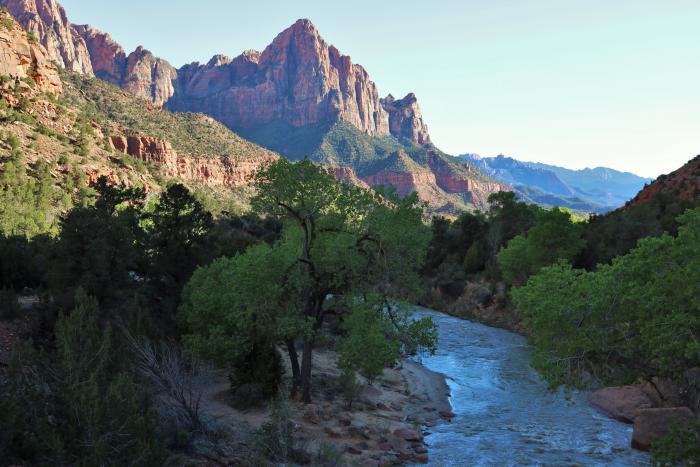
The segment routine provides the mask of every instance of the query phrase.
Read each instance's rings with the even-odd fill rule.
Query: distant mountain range
[[[458,157],[472,163],[484,173],[512,186],[524,200],[539,204],[566,207],[574,210],[603,213],[621,206],[631,199],[647,184],[654,180],[630,173],[602,167],[574,170],[546,164],[520,161],[503,155],[492,157],[483,157],[473,154],[466,154]]]

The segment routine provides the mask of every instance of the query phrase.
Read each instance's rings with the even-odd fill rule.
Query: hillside
[[[241,210],[245,205],[250,177],[264,163],[279,156],[243,139],[207,116],[187,113],[174,114],[102,81],[66,70],[59,70],[48,60],[46,51],[5,12],[0,12],[0,72],[3,78],[0,93],[0,150],[2,155],[3,211],[16,213],[1,226],[4,233],[31,235],[54,230],[57,215],[77,203],[82,203],[91,196],[87,184],[103,174],[115,182],[142,187],[149,192],[159,192],[171,179],[185,182],[216,209]]]
[[[685,165],[669,174],[662,175],[641,190],[628,204],[628,206],[634,206],[648,203],[661,194],[671,195],[691,202],[700,200],[700,155],[688,161]]]

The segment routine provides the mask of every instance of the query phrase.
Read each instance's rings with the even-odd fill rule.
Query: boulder
[[[627,385],[627,386],[603,388],[591,394],[588,401],[595,407],[610,417],[625,423],[633,423],[636,416],[639,410],[652,408],[655,404],[640,385]]]
[[[675,408],[660,408],[640,409],[635,417],[632,444],[633,448],[646,451],[650,449],[653,442],[658,439],[670,433],[674,426],[685,427],[694,417],[692,411],[686,407],[679,407]]]
[[[397,429],[393,432],[394,436],[409,442],[414,441],[422,441],[423,437],[418,431],[411,429],[405,428]]]

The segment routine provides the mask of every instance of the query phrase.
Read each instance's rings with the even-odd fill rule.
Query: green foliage
[[[31,30],[27,31],[27,38],[29,43],[32,44],[37,44],[38,42],[38,38],[35,32]]]
[[[692,421],[689,427],[682,429],[676,426],[670,434],[654,442],[652,446],[652,458],[655,465],[663,466],[676,465],[698,465],[700,462],[700,420]]]
[[[149,274],[163,300],[164,312],[169,315],[176,310],[184,283],[189,279],[203,254],[206,237],[213,226],[212,216],[190,193],[186,187],[180,184],[175,184],[168,187],[160,196],[153,210],[145,215],[146,246],[150,257]]]
[[[691,201],[666,193],[659,193],[652,199],[645,203],[633,206],[628,206],[623,210],[617,210],[603,216],[594,216],[584,225],[585,233],[586,247],[575,260],[575,265],[590,270],[596,269],[598,264],[609,264],[615,257],[624,255],[634,248],[639,240],[646,237],[659,237],[665,232],[676,236],[678,228],[677,218],[686,210],[698,206],[698,201]]]
[[[556,209],[541,211],[537,214],[535,223],[528,231],[526,237],[519,235],[509,241],[507,247],[501,250],[497,257],[498,264],[506,284],[519,286],[524,284],[529,276],[538,272],[542,267],[550,265],[559,260],[571,261],[581,250],[586,242],[581,238],[582,229],[580,224],[571,222],[570,213]]]
[[[684,371],[700,365],[700,347],[696,337],[700,331],[700,301],[697,291],[700,275],[700,209],[694,209],[679,217],[680,226],[677,238],[666,235],[642,240],[634,250],[593,272],[573,269],[563,262],[546,268],[530,279],[525,287],[513,291],[513,301],[525,316],[527,325],[537,346],[533,356],[533,364],[553,384],[581,384],[593,377],[607,384],[631,382],[639,378],[648,380],[655,376],[672,379],[682,387],[688,386]]]
[[[142,233],[138,224],[138,214],[143,202],[144,194],[141,190],[111,186],[103,176],[95,187],[99,195],[94,205],[86,207],[77,207],[63,216],[60,222],[61,235],[52,252],[51,267],[47,275],[47,280],[59,304],[70,308],[76,288],[80,287],[96,299],[106,308],[126,306],[127,297],[138,285],[133,273],[143,274],[143,253],[137,246]]]
[[[263,170],[257,177],[258,196],[252,202],[255,209],[285,222],[281,238],[273,244],[254,246],[232,259],[221,259],[196,272],[186,287],[183,297],[183,319],[188,329],[185,339],[188,348],[202,356],[226,364],[250,349],[256,338],[263,334],[286,346],[289,350],[294,382],[303,384],[305,401],[310,399],[311,354],[328,312],[349,314],[364,302],[353,298],[375,295],[385,300],[389,297],[414,297],[420,294],[421,282],[418,274],[429,235],[422,223],[422,214],[415,197],[387,202],[375,194],[337,182],[332,174],[308,161],[296,163],[280,160]],[[412,338],[410,321],[404,312],[400,318],[391,322],[396,329],[386,337],[402,342]],[[294,347],[295,340],[304,341],[304,355],[300,371]],[[386,313],[378,313],[385,320],[389,319]]]
[[[22,153],[18,148],[19,144],[9,135],[8,142],[14,149],[9,159],[4,160],[3,172],[0,176],[0,233],[7,235],[14,235],[30,237],[45,233],[57,233],[56,215],[59,210],[69,207],[70,199],[65,199],[55,185],[48,165],[41,160],[28,172]]]
[[[164,461],[164,453],[158,441],[147,394],[135,379],[121,368],[122,362],[118,359],[109,326],[101,329],[98,324],[97,302],[80,293],[76,298],[76,308],[68,315],[62,315],[56,325],[56,351],[54,355],[37,353],[28,342],[15,355],[7,378],[0,380],[3,396],[0,400],[0,451],[5,454],[4,461],[21,464],[90,466],[95,465],[156,465]]]
[[[531,268],[528,256],[528,241],[526,237],[522,235],[518,235],[509,241],[507,247],[502,249],[497,256],[497,262],[503,278],[507,284],[519,286],[524,284],[529,276]]]
[[[344,325],[348,335],[339,346],[340,357],[339,366],[345,372],[358,371],[367,378],[370,383],[383,372],[384,368],[394,366],[400,355],[400,347],[397,341],[387,340],[386,336],[389,324],[381,315],[376,308],[369,303],[364,306],[356,306],[345,320]]]

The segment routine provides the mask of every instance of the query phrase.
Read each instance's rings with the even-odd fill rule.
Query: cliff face
[[[405,138],[416,144],[429,144],[431,142],[427,126],[423,121],[422,114],[415,95],[410,93],[402,99],[396,100],[390,93],[386,98],[381,100],[381,104],[388,114],[389,118],[389,126],[391,134],[397,137]]]
[[[109,139],[109,143],[116,152],[130,155],[144,161],[153,163],[159,167],[162,173],[166,176],[199,183],[210,186],[223,186],[234,188],[248,185],[257,171],[264,165],[277,158],[273,155],[251,159],[241,159],[225,157],[216,158],[191,156],[178,154],[169,142],[158,138],[143,136],[134,136],[112,135]]]
[[[84,40],[90,56],[92,65],[92,70],[97,77],[114,85],[121,86],[126,68],[127,60],[126,54],[122,46],[115,42],[110,35],[102,32],[89,25],[77,25],[73,28],[79,36]]]
[[[8,10],[24,29],[34,32],[41,43],[46,49],[49,59],[68,69],[90,76],[94,75],[89,54],[85,42],[73,28],[67,18],[66,12],[56,0],[0,0],[0,5]]]
[[[655,197],[661,193],[673,194],[683,199],[692,200],[696,200],[700,198],[700,155],[694,158],[680,168],[669,174],[660,176],[653,182],[642,189],[628,204],[628,206],[633,206],[651,201]]]
[[[10,76],[10,82],[4,83],[2,87],[29,86],[21,80],[31,79],[39,90],[59,95],[62,90],[62,84],[56,67],[49,58],[45,49],[39,44],[30,41],[25,31],[6,13],[0,11],[0,18],[4,22],[0,27],[0,76]],[[8,94],[7,99],[14,98]]]
[[[350,57],[342,55],[336,48],[327,44],[310,21],[300,20],[276,37],[272,43],[261,53],[249,51],[232,60],[218,55],[205,65],[193,64],[183,67],[180,71],[176,94],[168,107],[177,110],[201,111],[210,115],[232,128],[248,128],[280,121],[296,127],[341,121],[347,121],[368,135],[389,135],[388,116],[381,105],[376,87],[362,67],[352,63]]]

